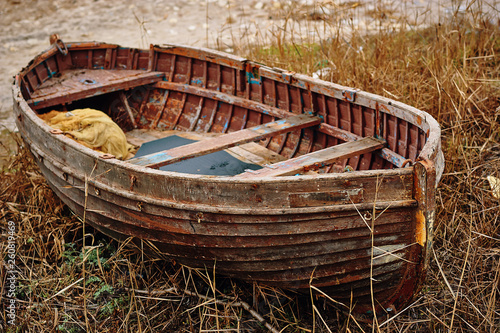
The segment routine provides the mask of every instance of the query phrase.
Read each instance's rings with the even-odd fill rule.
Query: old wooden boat
[[[401,310],[419,290],[425,275],[432,240],[436,189],[444,164],[440,143],[440,126],[429,114],[393,100],[276,68],[270,68],[250,60],[211,50],[173,45],[152,46],[146,50],[96,42],[64,43],[55,36],[50,48],[36,57],[17,75],[13,86],[14,108],[18,129],[54,192],[77,214],[82,216],[85,208],[87,221],[100,231],[121,241],[132,237],[153,252],[192,267],[215,267],[219,274],[269,285],[308,291],[312,285],[360,313],[372,312],[374,303],[377,312]],[[130,140],[144,145],[172,134],[193,133],[195,140],[187,145],[159,150],[126,160],[121,160],[85,147],[44,123],[38,116],[51,110],[70,111],[84,106],[105,111],[123,129]],[[232,175],[195,174],[182,171],[165,171],[160,168],[223,150],[259,165],[257,169],[248,169]],[[85,188],[89,197],[85,206]]]

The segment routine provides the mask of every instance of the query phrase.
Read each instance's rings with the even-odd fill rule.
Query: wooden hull
[[[213,51],[176,46],[152,46],[150,50],[131,49],[103,43],[67,43],[68,55],[63,55],[55,45],[37,57],[16,78],[13,89],[17,126],[52,189],[80,217],[86,208],[86,220],[104,233],[121,241],[132,237],[154,253],[193,267],[209,267],[215,265],[218,272],[228,276],[291,289],[309,290],[311,284],[326,292],[335,299],[348,305],[352,300],[358,313],[372,311],[371,291],[379,311],[402,309],[420,288],[428,260],[434,217],[434,190],[443,168],[439,126],[428,114],[388,99],[281,70],[268,68],[244,59]],[[321,124],[269,137],[258,142],[264,147],[285,158],[300,156],[348,141],[370,136],[382,137],[387,143],[387,148],[335,162],[337,169],[349,165],[355,172],[333,173],[333,164],[319,166],[316,174],[275,177],[255,177],[205,176],[163,171],[115,159],[104,159],[102,154],[87,148],[60,134],[51,134],[51,129],[35,113],[51,110],[83,106],[105,105],[108,112],[123,129],[167,129],[213,133],[232,133],[294,114],[314,114],[322,119]],[[63,91],[57,91],[57,83],[69,75],[88,75],[79,80],[96,86]],[[124,101],[120,91],[126,91]],[[85,188],[88,194],[85,207]]]

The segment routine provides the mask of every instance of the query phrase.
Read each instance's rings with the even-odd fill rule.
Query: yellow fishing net
[[[111,154],[117,158],[122,160],[126,158],[130,151],[136,148],[127,142],[125,135],[121,128],[107,115],[103,111],[87,108],[85,109],[79,109],[67,112],[52,111],[48,113],[39,115],[47,124],[55,129],[59,129],[80,143],[88,147],[101,152]]]

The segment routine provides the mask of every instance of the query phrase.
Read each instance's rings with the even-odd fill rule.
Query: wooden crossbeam
[[[359,140],[340,144],[284,161],[273,164],[259,170],[248,171],[233,177],[241,179],[271,176],[281,176],[297,174],[307,169],[317,168],[336,161],[371,152],[383,148],[385,143],[381,140],[371,137],[367,137]]]
[[[261,140],[261,139],[279,134],[317,125],[321,123],[321,118],[314,116],[302,114],[294,116],[234,132],[216,137],[163,151],[128,160],[127,161],[136,165],[158,168],[165,165],[174,163],[199,156],[204,155],[249,142]]]

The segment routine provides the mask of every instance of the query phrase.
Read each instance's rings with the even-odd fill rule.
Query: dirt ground
[[[179,43],[200,46],[207,46],[207,35],[209,41],[208,45],[213,47],[218,38],[220,45],[231,42],[231,35],[227,23],[232,22],[231,26],[235,26],[238,19],[249,21],[250,17],[264,22],[268,21],[266,10],[246,1],[223,1],[151,0],[147,1],[115,0],[0,0],[0,59],[2,59],[0,69],[0,125],[13,129],[14,125],[10,115],[12,106],[10,87],[13,76],[37,54],[49,46],[49,36],[53,33],[58,33],[64,41],[76,41],[95,40],[139,47],[148,47],[149,43]],[[224,48],[231,51],[229,46]]]
[[[234,51],[234,43],[242,42],[251,43],[257,39],[262,40],[280,30],[287,18],[288,29],[293,24],[300,38],[312,33],[326,39],[331,32],[325,29],[325,21],[335,21],[347,28],[354,26],[368,30],[387,23],[399,14],[407,15],[410,24],[422,24],[423,20],[432,21],[441,14],[454,8],[449,0],[364,0],[358,1],[328,0],[282,0],[278,1],[240,0],[86,0],[0,0],[0,131],[15,130],[15,125],[12,116],[11,82],[13,76],[37,54],[49,46],[48,38],[53,33],[58,33],[64,41],[78,41],[93,40],[115,43],[135,47],[148,47],[149,43],[177,43],[196,46],[206,46],[230,52]],[[496,0],[488,1],[496,4]]]

